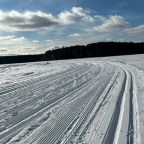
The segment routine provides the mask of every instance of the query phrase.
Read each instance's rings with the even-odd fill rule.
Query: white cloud
[[[49,14],[39,11],[33,12],[29,11],[23,12],[19,12],[14,10],[6,12],[0,10],[0,30],[5,31],[26,31],[24,30],[30,31],[35,30],[41,28],[49,27],[55,25],[59,24],[53,15],[48,13]]]
[[[45,41],[47,42],[52,42],[53,40],[52,39],[48,39],[48,40]]]
[[[126,38],[129,38],[130,33],[139,34],[144,34],[144,25],[137,26],[132,28],[129,23],[125,19],[124,17],[116,15],[109,16],[97,15],[92,15],[90,11],[86,9],[79,7],[72,7],[71,9],[66,11],[62,11],[56,15],[40,11],[29,11],[21,12],[13,10],[9,11],[4,11],[0,10],[0,55],[13,54],[23,54],[42,53],[48,49],[54,48],[60,45],[67,46],[79,44],[85,44],[98,41],[115,40],[123,38],[124,36],[119,34],[127,34]],[[31,36],[37,34],[36,39],[30,40],[25,37],[21,36],[21,37],[16,36],[18,32],[19,36],[20,35],[19,31],[29,31]],[[42,41],[38,39],[41,35],[44,39]],[[10,34],[6,36],[2,36],[2,35]],[[99,32],[98,34],[94,32]],[[71,35],[66,35],[69,33]],[[24,33],[27,34],[29,33]]]
[[[26,39],[28,38],[22,37],[18,37],[14,35],[12,36],[0,36],[0,55],[4,55],[19,54],[27,54],[40,53],[44,53],[45,50],[43,49],[41,49],[45,46],[41,43],[39,43],[35,41],[36,42]]]
[[[111,32],[117,30],[123,30],[127,28],[129,24],[127,23],[129,22],[125,21],[125,19],[121,16],[113,15],[115,16],[110,16],[110,17],[106,19],[105,17],[100,17],[103,21],[102,20],[102,24],[99,25],[94,27],[95,28],[89,29],[89,31],[104,32]]]
[[[62,12],[58,15],[60,23],[66,25],[73,24],[80,21],[91,22],[95,21],[93,20],[95,19],[91,16],[89,11],[84,9],[80,7],[71,7],[73,8],[69,11],[64,11]]]
[[[63,12],[62,12],[58,15],[59,19],[59,21],[60,23],[65,25],[74,24],[78,19],[77,15],[76,15],[73,13],[69,11],[65,11]]]
[[[95,19],[100,21],[103,22],[107,19],[106,17],[99,15],[95,15],[94,17]]]
[[[39,43],[39,40],[34,40],[31,42],[35,43]]]
[[[89,11],[84,9],[80,7],[74,7],[68,11],[63,11],[59,13],[59,14],[55,16],[50,13],[46,13],[41,11],[37,11],[33,12],[31,11],[19,12],[15,10],[8,11],[4,11],[0,10],[0,30],[3,31],[13,32],[14,31],[32,31],[47,28],[49,28],[53,26],[62,25],[68,25],[76,23],[82,21],[91,22],[93,21],[93,17],[91,16]]]
[[[16,37],[15,35],[11,35],[9,36],[0,36],[0,41],[6,40],[10,40]]]
[[[5,45],[11,45],[20,44],[25,42],[28,40],[24,37],[18,37],[14,35],[9,35],[11,36],[0,36],[0,46]]]
[[[0,48],[0,52],[3,53],[7,52],[8,50],[5,48]]]
[[[77,37],[82,36],[78,33],[72,33],[74,34],[70,34],[69,37]]]
[[[80,7],[73,7],[71,11],[75,14],[76,14],[81,17],[82,17],[83,20],[89,22],[93,22],[94,20],[94,18],[90,15],[90,11],[88,10],[86,10]]]
[[[126,32],[134,34],[144,34],[144,25],[140,25],[140,26],[129,28],[126,30]]]

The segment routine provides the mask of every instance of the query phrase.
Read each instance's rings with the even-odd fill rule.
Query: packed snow
[[[94,58],[65,60],[55,61],[35,62],[31,63],[11,64],[0,65],[0,144],[144,144],[144,63],[144,55],[133,55],[129,56],[120,56],[114,57]]]

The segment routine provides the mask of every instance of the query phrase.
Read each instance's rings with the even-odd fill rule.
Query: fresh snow
[[[144,61],[144,55],[131,55],[129,56],[122,56],[98,58],[91,58],[67,60],[39,62],[16,64],[10,64],[0,65],[0,144],[81,144],[144,144]]]

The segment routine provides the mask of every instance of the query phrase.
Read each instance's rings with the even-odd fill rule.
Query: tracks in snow
[[[49,144],[88,143],[93,144],[97,143],[110,144],[120,144],[122,143],[131,144],[140,142],[140,138],[137,134],[138,120],[135,116],[137,103],[135,103],[136,95],[134,81],[134,76],[131,70],[130,70],[124,65],[116,63],[106,63],[102,62],[92,63],[91,62],[87,63],[82,62],[74,68],[65,70],[54,75],[46,76],[8,87],[2,89],[0,93],[0,125],[1,123],[0,132],[0,144]]]

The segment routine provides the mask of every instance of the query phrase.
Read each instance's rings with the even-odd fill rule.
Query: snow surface
[[[144,55],[132,55],[130,56],[121,56],[113,57],[95,58],[79,59],[55,61],[16,64],[0,65],[0,144],[79,144],[144,144],[144,61]]]

